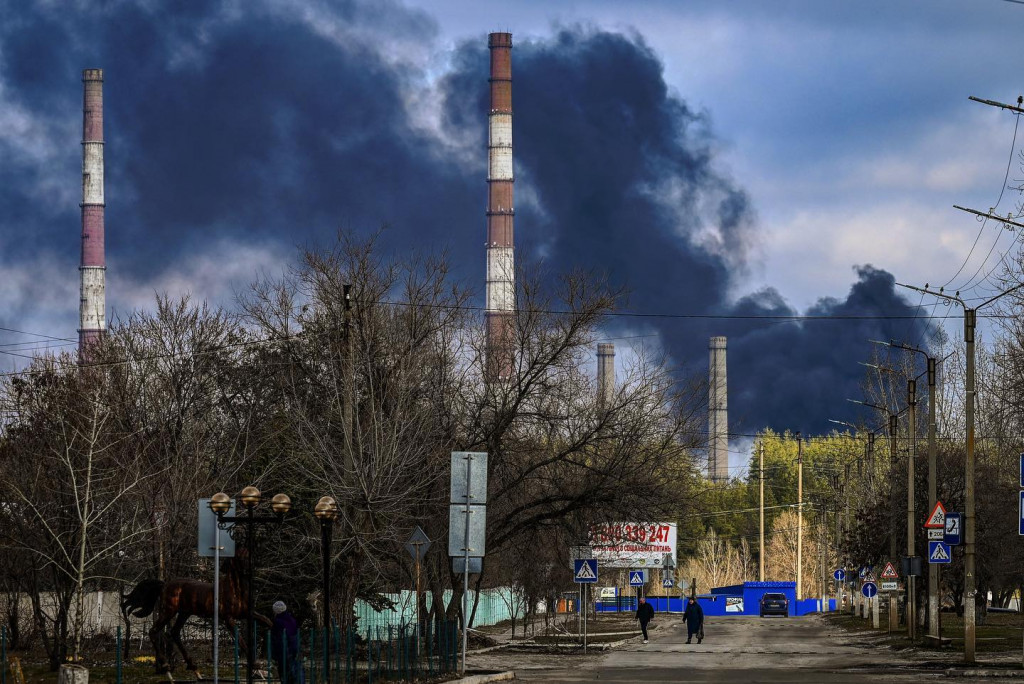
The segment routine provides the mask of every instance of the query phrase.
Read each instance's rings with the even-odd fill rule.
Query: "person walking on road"
[[[639,622],[643,637],[643,643],[648,644],[648,637],[647,626],[654,616],[654,610],[652,605],[646,602],[645,598],[641,597],[638,606],[635,617]]]
[[[702,609],[694,597],[690,597],[682,619],[686,623],[688,636],[686,644],[690,644],[694,635],[697,635],[698,644],[701,644],[704,634],[703,629],[704,615]]]

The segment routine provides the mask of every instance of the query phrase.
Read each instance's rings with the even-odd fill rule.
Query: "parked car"
[[[764,593],[760,601],[759,612],[761,617],[768,615],[780,615],[786,617],[789,615],[789,601],[785,594],[779,593]]]

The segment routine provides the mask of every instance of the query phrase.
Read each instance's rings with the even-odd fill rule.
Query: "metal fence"
[[[386,681],[413,682],[456,671],[460,646],[460,633],[456,622],[427,622],[421,633],[412,622],[380,626],[367,636],[351,628],[344,633],[336,626],[331,630],[309,628],[299,631],[297,657],[287,652],[287,644],[283,645],[280,653],[273,653],[270,630],[257,628],[256,640],[259,669],[265,674],[261,680],[278,684],[297,684],[304,680],[306,684],[341,684]],[[221,672],[226,664],[232,674],[235,684],[245,681],[245,654],[240,647],[238,626],[235,626],[232,649],[223,649]],[[122,684],[124,667],[120,627],[117,633],[116,656],[116,684]],[[301,670],[301,680],[296,670]]]
[[[387,629],[389,625],[416,623],[416,594],[412,590],[383,595],[394,605],[391,609],[379,610],[361,600],[356,602],[357,629],[364,638],[377,633],[381,629]],[[469,602],[471,612],[476,600],[476,610],[471,626],[476,627],[489,626],[514,618],[519,619],[524,615],[526,606],[525,597],[513,588],[502,587],[480,591],[478,601],[476,592],[470,591]],[[445,606],[452,600],[452,591],[446,591],[444,597]],[[428,593],[426,597],[427,610],[432,606],[432,595]]]
[[[457,669],[462,635],[456,621],[428,621],[418,630],[414,622],[379,623],[372,628],[350,629],[344,633],[336,626],[330,631],[320,628],[309,628],[299,631],[298,658],[294,658],[306,684],[369,684],[380,681],[414,682],[453,672]],[[292,656],[286,652],[279,654],[272,653],[270,630],[257,627],[257,656],[266,681],[278,684],[299,684],[295,673],[279,667],[279,663],[288,663]],[[232,644],[223,644],[220,667],[222,681],[240,683],[245,681],[246,654],[239,646],[239,631],[236,625]],[[122,630],[118,626],[115,638],[115,665],[110,684],[124,684],[126,667],[125,645]],[[0,684],[16,684],[11,678],[7,626],[0,626]],[[224,677],[225,668],[230,674]]]

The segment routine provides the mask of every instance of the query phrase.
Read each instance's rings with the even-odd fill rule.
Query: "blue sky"
[[[606,272],[631,289],[631,311],[722,316],[811,313],[854,316],[914,314],[922,298],[898,291],[892,281],[965,287],[965,296],[982,296],[992,284],[984,277],[1017,238],[951,208],[954,203],[985,209],[996,204],[1010,158],[1009,184],[1022,178],[1012,115],[968,101],[968,94],[1012,103],[1023,89],[1018,37],[1024,6],[999,0],[852,2],[685,2],[390,0],[57,3],[0,2],[0,267],[0,327],[73,339],[77,320],[78,204],[80,198],[81,68],[100,67],[106,72],[108,304],[116,314],[150,306],[157,290],[225,305],[260,272],[280,272],[301,245],[327,242],[339,227],[367,233],[387,223],[386,246],[449,245],[467,282],[482,282],[485,185],[486,33],[499,29],[513,32],[518,257],[556,271],[573,265]],[[825,430],[828,417],[853,418],[842,398],[857,393],[869,337],[927,341],[927,326],[902,320],[796,324],[642,319],[610,321],[608,338],[648,335],[689,372],[704,373],[709,335],[729,334],[732,403],[738,431],[764,427]],[[1007,189],[998,210],[1014,211],[1021,193]],[[7,331],[0,345],[42,339]],[[25,360],[7,353],[6,368],[19,368]]]

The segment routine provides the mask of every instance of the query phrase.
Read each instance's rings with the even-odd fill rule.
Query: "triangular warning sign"
[[[590,563],[585,561],[584,561],[581,566],[579,570],[575,575],[576,579],[596,579],[596,576]]]
[[[880,576],[883,579],[898,579],[898,574],[895,568],[891,562],[887,562]]]
[[[924,525],[925,528],[945,528],[945,517],[946,511],[941,501],[937,501],[935,506]]]
[[[935,545],[930,557],[930,561],[949,561],[950,557],[944,544],[940,543]]]

